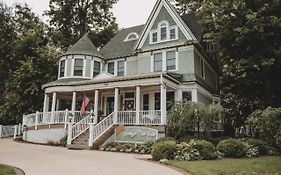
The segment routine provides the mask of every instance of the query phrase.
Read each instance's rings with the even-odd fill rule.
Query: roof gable
[[[102,56],[98,53],[97,49],[91,41],[88,36],[88,34],[86,34],[76,42],[73,46],[69,48],[67,52],[64,54],[79,54],[88,55],[92,55],[100,57]]]
[[[162,8],[165,8],[176,24],[183,33],[186,39],[189,40],[197,40],[193,33],[192,32],[187,26],[186,24],[179,15],[171,4],[166,0],[158,0],[151,13],[148,20],[147,21],[144,28],[143,29],[139,39],[136,43],[134,47],[134,50],[137,50],[141,48],[145,42],[148,37],[151,30],[155,24],[154,24]]]

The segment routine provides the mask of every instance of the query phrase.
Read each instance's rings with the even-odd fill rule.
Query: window
[[[173,92],[167,92],[166,95],[167,104],[166,105],[167,110],[170,110],[174,104],[175,100],[175,93]]]
[[[166,54],[166,70],[176,70],[176,52],[174,51],[168,51]]]
[[[134,92],[127,92],[129,93],[125,93],[125,99],[132,98],[134,98]]]
[[[143,110],[149,110],[149,94],[144,94],[143,97]]]
[[[82,59],[75,59],[74,66],[74,76],[83,76],[83,64],[84,60]]]
[[[171,39],[176,39],[176,29],[174,28],[172,29],[170,29],[170,39],[173,40]]]
[[[182,100],[191,101],[192,99],[191,92],[189,91],[183,91],[182,94]]]
[[[158,39],[157,32],[153,32],[155,33],[152,33],[152,41],[153,43],[157,42]]]
[[[118,61],[118,73],[117,71],[118,76],[124,76],[125,74],[125,61]]]
[[[108,73],[115,75],[114,74],[114,64],[115,66],[114,62],[109,62],[108,65]]]
[[[161,35],[160,34],[161,38],[160,36],[161,40],[162,41],[167,39],[167,28],[166,24],[162,24],[161,27],[160,31]]]
[[[158,53],[154,54],[154,72],[161,72],[162,70],[162,53]]]
[[[59,77],[64,77],[65,75],[65,60],[62,60],[60,63],[60,72]]]
[[[200,61],[200,65],[201,73],[201,77],[205,79],[205,73],[204,66],[204,62],[201,58]]]
[[[160,110],[160,104],[161,106],[160,101],[160,93],[155,93],[154,99],[155,103],[155,107],[154,105],[155,109],[156,110]]]
[[[93,77],[94,77],[100,74],[101,67],[101,63],[97,61],[94,61],[93,75]]]
[[[134,33],[130,33],[126,38],[124,41],[126,42],[127,41],[137,40],[139,37],[139,35],[137,33],[133,32]]]

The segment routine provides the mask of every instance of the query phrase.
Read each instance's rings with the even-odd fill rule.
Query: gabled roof
[[[194,14],[196,13],[191,12],[182,16],[181,17],[186,24],[190,29],[197,39],[199,41],[201,41],[203,37],[203,33],[204,29],[202,25],[199,22],[199,18]]]
[[[183,33],[187,39],[188,40],[197,40],[197,39],[189,28],[180,16],[174,7],[166,0],[158,0],[155,5],[144,27],[142,31],[139,39],[136,43],[134,47],[134,50],[138,50],[144,43],[149,34],[149,32],[151,29],[155,20],[156,19],[158,14],[161,9],[162,8],[166,8],[166,9],[169,13],[173,19],[177,24],[179,28]]]
[[[102,56],[98,53],[97,49],[91,41],[89,37],[87,32],[83,37],[76,42],[75,45],[74,45],[68,49],[68,50],[65,54],[65,55],[70,54],[74,54],[91,55],[100,57]]]
[[[129,34],[134,32],[140,35],[142,28],[143,30],[144,25],[138,25],[140,26],[136,26],[120,30],[115,37],[112,38],[100,51],[101,54],[107,59],[120,57],[132,55],[133,53],[133,47],[135,44],[137,40],[128,41],[124,41]]]

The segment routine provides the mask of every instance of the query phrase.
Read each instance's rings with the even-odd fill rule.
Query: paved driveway
[[[23,169],[27,175],[181,175],[181,173],[167,167],[141,160],[135,158],[139,155],[128,154],[93,151],[89,151],[85,150],[81,151],[68,150],[64,148],[28,144],[15,142],[10,139],[0,139],[0,163],[12,165]]]

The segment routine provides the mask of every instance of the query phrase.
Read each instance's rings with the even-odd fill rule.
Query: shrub
[[[60,145],[64,146],[64,148],[67,144],[67,136],[63,137],[60,141]]]
[[[258,110],[252,113],[247,121],[250,124],[251,128],[251,132],[253,137],[258,138],[263,140],[267,143],[272,146],[274,146],[280,150],[281,150],[281,108],[274,108],[268,107],[268,108],[262,111],[263,110]]]
[[[191,140],[189,143],[190,146],[191,144],[191,147],[197,149],[199,151],[200,155],[201,156],[203,160],[212,160],[217,158],[218,156],[216,154],[216,149],[214,145],[212,143],[205,140]]]
[[[199,151],[191,146],[191,145],[185,142],[181,142],[181,143],[176,145],[176,148],[174,154],[174,159],[177,160],[184,161],[189,160],[187,161],[192,160],[200,160],[203,158],[200,155]]]
[[[242,142],[244,151],[246,156],[246,157],[250,158],[253,157],[257,157],[259,156],[259,152],[258,147],[257,147],[253,145],[251,145],[247,142]]]
[[[242,141],[235,139],[227,139],[219,142],[217,146],[218,152],[219,150],[222,154],[223,152],[224,157],[232,157],[237,158],[242,157],[246,154],[245,151],[244,146],[242,142]]]
[[[137,144],[139,145],[134,144],[124,143],[110,143],[100,146],[99,149],[100,151],[104,151],[121,152],[133,153],[144,154],[149,154],[151,153],[151,149],[152,145],[154,142],[148,142],[144,144]]]
[[[176,140],[174,138],[170,137],[163,137],[158,139],[154,142],[156,143],[166,141],[175,141],[176,143]]]
[[[254,139],[250,138],[252,139],[247,139],[246,141],[248,144],[254,146],[252,147],[257,147],[258,149],[259,156],[260,155],[266,155],[267,153],[268,148],[267,144],[263,141],[258,139]]]
[[[173,159],[174,155],[173,155],[176,148],[176,142],[174,141],[165,141],[159,142],[159,141],[155,143],[154,143],[152,147],[152,152],[151,150],[153,160],[157,160],[166,159],[170,160]]]

